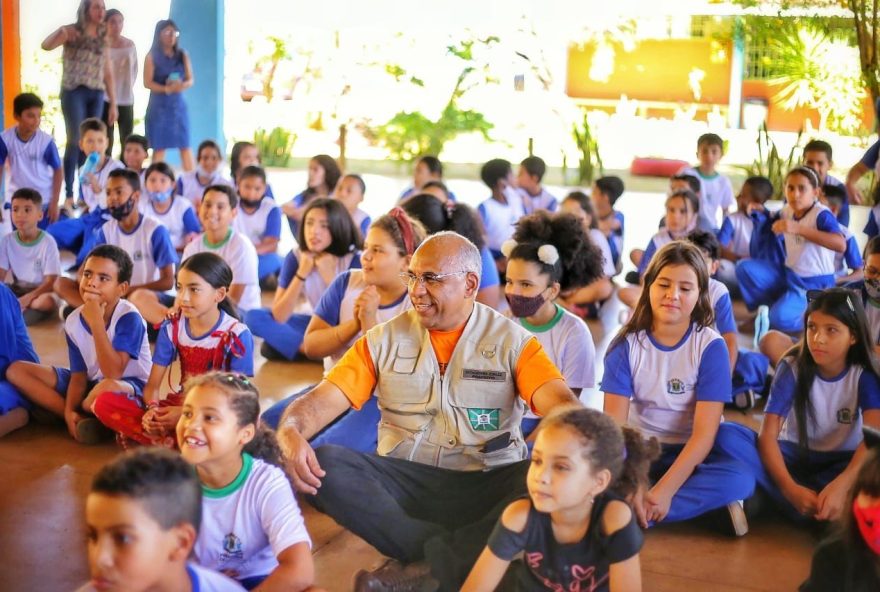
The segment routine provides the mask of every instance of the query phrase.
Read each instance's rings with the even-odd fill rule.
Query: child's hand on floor
[[[645,513],[646,521],[661,522],[667,515],[671,505],[672,496],[655,487],[646,493],[644,498],[645,508]]]
[[[815,515],[818,509],[818,496],[816,492],[806,487],[796,484],[788,488],[783,489],[782,492],[785,497],[795,508],[800,513],[805,516],[812,517]]]
[[[80,414],[75,411],[71,410],[65,410],[64,417],[69,433],[76,441],[76,425],[84,418]]]
[[[852,480],[842,473],[833,480],[819,493],[817,498],[818,502],[815,518],[818,520],[836,520],[841,514],[846,504],[847,497],[852,484]]]

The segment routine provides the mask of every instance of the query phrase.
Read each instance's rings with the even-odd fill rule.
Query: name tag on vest
[[[469,380],[491,381],[500,382],[506,382],[507,373],[504,371],[469,369],[463,369],[462,378]]]

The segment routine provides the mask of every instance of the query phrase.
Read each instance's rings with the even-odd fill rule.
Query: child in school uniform
[[[876,238],[869,239],[864,251],[863,281],[851,284],[846,287],[856,291],[861,297],[868,322],[868,330],[872,345],[879,356],[880,354],[880,239]]]
[[[333,197],[343,203],[352,218],[362,237],[365,237],[371,222],[371,217],[364,211],[357,206],[363,202],[366,189],[365,183],[363,179],[360,175],[352,174],[347,174],[340,179],[339,183],[334,192]]]
[[[362,269],[350,269],[336,278],[321,298],[309,322],[302,349],[311,359],[323,358],[325,370],[330,370],[358,339],[370,329],[412,308],[406,286],[401,280],[401,274],[407,271],[412,254],[426,237],[426,231],[419,222],[409,217],[402,208],[395,207],[389,213],[378,218],[369,229],[361,257]],[[334,444],[365,453],[375,453],[377,444],[376,426],[380,418],[376,400],[374,396],[357,411],[349,410],[335,422],[313,436],[310,442],[313,447],[325,444]],[[263,414],[262,418],[269,426],[276,427],[288,405],[314,387],[310,386],[277,403]]]
[[[704,257],[709,273],[709,294],[714,316],[713,329],[721,335],[727,347],[732,373],[732,404],[736,409],[745,410],[754,407],[756,397],[764,391],[770,361],[761,353],[740,349],[738,345],[738,332],[733,313],[731,298],[727,287],[713,277],[719,268],[720,246],[716,237],[711,232],[696,230],[687,236],[687,240],[699,248]]]
[[[701,188],[699,193],[700,203],[700,214],[698,225],[702,229],[717,233],[728,210],[735,202],[731,183],[729,178],[717,171],[717,166],[724,154],[724,143],[719,135],[712,133],[707,133],[700,136],[697,143],[697,151],[698,165],[683,168],[680,173],[694,175],[700,180]]]
[[[300,246],[289,253],[284,261],[271,307],[250,310],[244,317],[254,335],[264,338],[261,354],[268,359],[292,361],[301,351],[302,342],[313,311],[330,284],[348,269],[360,267],[359,253],[362,247],[361,237],[351,217],[341,202],[327,198],[320,198],[310,202],[305,211],[304,222],[296,239]],[[308,306],[309,312],[294,312],[303,299]]]
[[[540,211],[523,218],[518,222],[513,237],[501,246],[508,261],[505,294],[512,318],[535,335],[550,359],[562,373],[567,385],[577,397],[595,386],[595,346],[589,329],[582,319],[564,309],[555,301],[562,291],[568,292],[587,285],[602,276],[602,263],[598,249],[588,237],[580,221],[570,214],[551,214],[545,211]],[[528,409],[522,420],[524,438],[533,433],[540,418]]]
[[[660,452],[656,440],[645,441],[635,429],[617,427],[609,417],[593,409],[569,409],[547,417],[539,427],[527,476],[528,498],[517,500],[508,505],[496,524],[487,544],[463,586],[461,592],[489,592],[495,590],[588,590],[592,592],[614,592],[641,590],[639,554],[644,538],[635,516],[624,497],[633,494],[647,483],[647,468]],[[526,560],[511,563],[519,554]]]
[[[437,197],[438,193],[429,193],[431,182],[429,183],[424,192],[410,197],[401,206],[408,215],[422,224],[429,235],[444,231],[454,231],[471,241],[480,250],[481,260],[481,275],[476,300],[493,308],[498,308],[501,296],[500,291],[500,278],[491,253],[487,247],[480,217],[470,206],[444,198]]]
[[[861,280],[863,263],[861,253],[855,235],[848,227],[841,223],[840,229],[846,241],[846,248],[844,252],[835,254],[834,271],[836,285],[841,285]],[[822,200],[828,207],[839,222],[841,209],[847,198],[844,186],[824,185],[822,192]]]
[[[133,266],[131,258],[123,249],[113,245],[100,245],[93,250],[85,260],[79,286],[84,303],[68,316],[64,325],[70,360],[70,369],[17,361],[8,368],[7,378],[30,402],[46,409],[65,420],[70,435],[80,442],[91,444],[99,442],[107,431],[93,415],[92,407],[97,396],[106,391],[121,392],[133,397],[141,394],[150,370],[151,358],[144,320],[133,305],[123,298],[128,288]]]
[[[53,295],[53,285],[60,272],[60,258],[57,246],[53,238],[37,226],[43,216],[42,199],[38,191],[28,188],[22,188],[13,193],[11,200],[12,207],[10,211],[16,230],[0,238],[0,282],[7,281],[16,296],[26,324],[31,325],[46,319],[57,311],[57,302]]]
[[[258,254],[258,277],[261,283],[265,282],[272,276],[277,275],[282,265],[282,260],[277,251],[281,230],[282,213],[275,201],[266,195],[266,177],[264,169],[257,166],[247,166],[240,172],[237,186],[240,199],[239,210],[232,223],[234,229],[251,240]]]
[[[478,212],[482,220],[486,236],[486,243],[496,263],[499,273],[503,273],[506,264],[501,250],[501,244],[512,236],[515,224],[525,213],[521,194],[517,190],[513,173],[510,162],[502,159],[493,159],[484,164],[481,170],[481,179],[491,192],[491,196],[478,206]]]
[[[106,183],[110,173],[115,170],[124,168],[123,163],[106,156],[107,136],[107,127],[99,118],[86,118],[80,125],[80,149],[87,155],[86,162],[80,170],[79,181],[79,202],[85,209],[78,218],[68,218],[51,224],[46,230],[52,235],[60,249],[78,253],[86,239],[110,217],[107,211]]]
[[[246,167],[253,166],[262,167],[261,159],[258,148],[254,143],[246,141],[239,141],[234,143],[230,153],[230,171],[234,184],[238,189],[241,173]],[[267,179],[265,191],[265,196],[274,199],[275,197],[272,188]]]
[[[656,252],[665,245],[673,241],[685,238],[693,229],[698,219],[700,203],[698,197],[689,190],[680,190],[671,194],[666,200],[666,211],[663,228],[652,237],[646,248],[640,255],[634,251],[631,255],[631,259],[637,266],[637,273],[640,281],[643,277],[647,268]],[[643,289],[639,286],[627,286],[619,290],[618,295],[621,302],[633,309]]]
[[[135,590],[213,592],[243,592],[241,585],[228,577],[189,560],[202,524],[202,490],[197,476],[190,465],[176,453],[154,448],[145,448],[120,455],[102,468],[94,477],[85,505],[85,521],[87,532],[88,561],[91,580],[76,592],[116,592],[124,590]]]
[[[848,227],[850,217],[849,200],[845,184],[840,180],[829,174],[829,170],[833,167],[832,148],[828,142],[821,140],[811,140],[804,146],[802,164],[814,170],[819,178],[819,183],[823,190],[827,186],[838,188],[838,194],[842,193],[843,197],[839,209],[834,212],[836,218],[841,227]]]
[[[718,233],[718,238],[720,245],[721,264],[717,274],[717,279],[726,285],[734,296],[739,296],[739,287],[736,279],[735,268],[737,262],[751,257],[751,247],[754,224],[751,214],[752,204],[762,207],[773,196],[773,187],[769,180],[764,177],[754,176],[745,180],[736,199],[738,210],[725,218]]]
[[[443,178],[443,166],[440,160],[436,156],[426,155],[421,157],[417,160],[413,170],[413,185],[405,190],[400,196],[398,200],[398,205],[402,206],[409,198],[424,192],[429,183],[439,183],[444,186],[445,196],[441,198],[444,202],[448,200],[456,201],[455,194],[445,189]]]
[[[177,252],[182,252],[185,246],[202,231],[198,218],[190,200],[174,194],[175,182],[175,176],[173,170],[167,163],[159,162],[150,165],[144,173],[145,183],[141,192],[139,207],[141,213],[158,220],[168,231],[171,242]]]
[[[123,144],[121,154],[121,160],[125,167],[138,172],[142,187],[146,187],[146,170],[143,163],[149,158],[149,143],[145,136],[135,134],[131,134],[123,139]]]
[[[753,493],[755,482],[746,465],[722,448],[731,435],[728,423],[722,423],[723,406],[731,401],[729,355],[723,339],[711,327],[713,312],[709,298],[708,271],[699,248],[682,241],[676,241],[660,248],[645,272],[644,290],[630,319],[612,342],[606,355],[601,389],[604,393],[604,410],[619,424],[639,428],[645,436],[656,436],[662,444],[662,455],[650,466],[651,488],[636,494],[633,499],[634,512],[643,527],[661,522],[686,520],[717,509],[727,508],[733,533],[743,535],[749,530],[741,502]]]
[[[197,253],[183,262],[177,273],[177,293],[175,301],[175,314],[160,327],[152,360],[152,368],[142,397],[121,396],[113,391],[100,394],[94,404],[95,415],[107,426],[117,433],[117,442],[126,447],[131,441],[141,444],[176,447],[175,428],[182,410],[182,385],[191,377],[217,370],[232,371],[248,376],[253,376],[253,336],[241,321],[227,295],[232,281],[232,270],[220,257],[212,253]],[[176,387],[172,383],[169,367],[176,361],[180,363],[180,380]],[[162,398],[160,390],[165,380],[172,391]]]
[[[112,219],[104,223],[84,245],[83,251],[105,243],[120,247],[131,256],[134,265],[127,292],[128,300],[138,307],[141,291],[161,294],[173,288],[174,267],[178,262],[177,254],[172,244],[167,230],[154,218],[141,214],[137,206],[140,199],[139,176],[131,169],[118,169],[109,174],[106,187],[108,212]],[[76,307],[83,303],[75,281],[68,278],[60,278],[56,283],[56,291],[71,306]],[[85,257],[84,253],[77,261],[78,268]]]
[[[342,175],[341,171],[335,160],[330,155],[320,154],[313,157],[308,164],[307,188],[289,201],[282,205],[282,210],[287,218],[291,232],[294,237],[299,235],[299,227],[304,215],[305,209],[311,200],[322,197],[330,197]]]
[[[834,252],[845,252],[846,242],[837,221],[829,209],[819,202],[819,182],[817,174],[811,169],[803,166],[792,169],[785,177],[786,204],[780,212],[770,215],[768,221],[774,234],[783,236],[785,253],[784,269],[773,265],[753,264],[751,259],[737,264],[736,274],[744,301],[750,310],[758,309],[756,320],[756,343],[769,328],[789,333],[802,331],[803,311],[806,307],[805,290],[826,288],[834,285]]]
[[[542,159],[536,156],[530,156],[523,160],[520,164],[517,176],[517,185],[522,198],[524,212],[528,214],[541,210],[553,212],[557,211],[559,204],[555,196],[549,193],[541,183],[546,170],[546,164]]]
[[[218,143],[211,139],[200,142],[197,151],[197,165],[196,169],[181,174],[177,181],[174,194],[180,195],[190,200],[196,210],[198,210],[200,201],[207,188],[216,185],[222,185],[234,187],[232,180],[224,176],[222,171],[223,159],[223,153]]]
[[[863,424],[877,429],[880,425],[880,378],[864,311],[858,297],[846,288],[831,288],[811,292],[808,306],[803,316],[806,332],[797,346],[788,352],[778,366],[758,436],[743,425],[734,428],[740,439],[736,447],[760,486],[787,516],[795,520],[834,520],[845,510],[844,502],[866,453],[861,430]]]
[[[28,411],[30,404],[7,379],[6,374],[8,368],[13,362],[22,361],[38,364],[39,360],[31,342],[17,298],[7,286],[0,283],[0,437],[5,435],[27,424],[29,416]]]
[[[598,179],[593,183],[590,196],[598,221],[598,227],[608,242],[616,273],[620,273],[622,266],[622,262],[624,227],[624,216],[622,212],[614,209],[616,203],[622,195],[625,189],[623,181],[619,177],[613,176],[605,176]]]
[[[0,170],[9,162],[9,175],[6,180],[7,195],[13,195],[18,189],[27,188],[35,190],[40,195],[43,206],[43,216],[39,223],[42,230],[59,218],[59,201],[63,175],[61,162],[57,146],[52,136],[40,129],[43,101],[33,93],[22,93],[13,98],[13,114],[16,124],[0,133]],[[8,216],[7,200],[0,198],[0,235],[11,231]]]
[[[312,587],[314,579],[311,540],[288,478],[284,471],[282,454],[273,432],[259,422],[259,392],[247,377],[237,374],[214,372],[191,378],[186,384],[183,411],[177,427],[177,437],[182,457],[193,466],[202,486],[202,526],[192,553],[200,565],[231,575],[246,589],[277,590],[300,592]]]

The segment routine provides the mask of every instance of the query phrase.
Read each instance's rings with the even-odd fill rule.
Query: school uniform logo
[[[240,539],[233,533],[228,533],[223,540],[223,552],[221,555],[221,561],[226,561],[232,559],[242,559],[243,557],[242,544]]]
[[[681,395],[685,394],[685,383],[683,380],[676,378],[672,378],[667,381],[667,393],[671,395]]]
[[[141,250],[135,250],[132,255],[132,260],[135,261],[142,261],[144,257],[143,258],[143,254]]]
[[[467,408],[468,420],[472,428],[476,431],[495,431],[499,429],[500,423],[500,409]]]
[[[848,408],[842,408],[837,411],[837,422],[843,424],[853,424],[853,412]]]

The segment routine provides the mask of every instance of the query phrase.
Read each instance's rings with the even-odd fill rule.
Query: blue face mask
[[[157,203],[164,203],[168,201],[172,196],[173,192],[173,188],[169,188],[168,190],[161,192],[150,192],[148,193],[151,200],[155,201]]]

